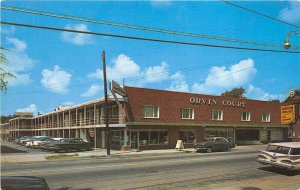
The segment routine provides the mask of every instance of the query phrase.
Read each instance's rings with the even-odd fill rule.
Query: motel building
[[[175,148],[177,140],[182,140],[185,147],[193,147],[193,143],[201,141],[209,137],[221,136],[238,145],[251,144],[258,144],[271,142],[292,141],[300,141],[300,130],[299,121],[296,122],[294,130],[291,130],[290,125],[285,125],[281,124],[281,103],[265,101],[232,98],[199,94],[141,88],[125,86],[126,97],[109,97],[107,110],[109,119],[109,126],[111,141],[111,148],[119,150],[132,149],[144,150],[151,149],[166,149]],[[104,98],[68,107],[60,107],[51,112],[29,118],[20,117],[10,120],[8,124],[4,124],[9,133],[11,139],[26,135],[44,135],[54,137],[75,138],[81,138],[93,143],[95,148],[106,148],[106,135],[104,105]],[[300,101],[294,97],[286,99],[285,103],[294,102],[298,103],[298,107]]]

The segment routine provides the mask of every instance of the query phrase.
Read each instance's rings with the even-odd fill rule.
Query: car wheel
[[[71,152],[71,148],[67,148],[66,147],[65,152]]]
[[[208,147],[206,150],[207,153],[211,153],[212,152],[212,148]]]
[[[231,151],[231,148],[229,147],[228,146],[227,151]]]

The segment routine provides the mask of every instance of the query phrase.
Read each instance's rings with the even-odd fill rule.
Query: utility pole
[[[107,155],[110,155],[110,150],[111,146],[110,141],[110,132],[109,127],[108,110],[108,105],[107,88],[106,71],[106,66],[105,55],[105,51],[102,52],[103,69],[104,86],[105,99],[104,110],[105,116],[106,132],[106,141]]]

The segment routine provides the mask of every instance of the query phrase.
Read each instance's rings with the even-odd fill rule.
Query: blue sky
[[[18,78],[10,80],[7,93],[1,95],[1,115],[7,115],[12,114],[16,111],[29,111],[46,113],[61,105],[72,105],[103,97],[103,86],[101,53],[104,49],[106,53],[107,73],[108,79],[113,79],[121,83],[125,78],[125,85],[142,87],[216,95],[236,87],[244,87],[247,92],[246,96],[251,99],[267,100],[276,99],[284,100],[290,90],[300,88],[300,54],[250,51],[169,44],[79,34],[1,25],[1,45],[13,51],[6,52],[8,60],[6,69],[14,73]],[[282,44],[287,33],[300,29],[259,16],[218,1],[175,2],[171,1],[116,2],[86,1],[51,1],[41,2],[37,1],[13,2],[2,1],[1,5],[35,10],[66,15],[70,15],[105,21],[190,33],[268,43],[275,44]],[[275,49],[271,47],[258,46],[197,38],[187,37],[122,28],[13,12],[1,9],[1,20],[5,21],[97,32],[160,39],[233,46]],[[239,2],[235,3],[296,25],[300,26],[300,1],[263,1]],[[299,40],[300,35],[295,35],[290,38],[293,47],[300,47]],[[284,48],[275,48],[280,50]]]

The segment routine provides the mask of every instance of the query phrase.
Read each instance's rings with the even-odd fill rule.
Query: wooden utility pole
[[[109,127],[108,110],[108,105],[107,88],[106,71],[106,66],[105,55],[105,51],[102,52],[103,69],[104,86],[105,99],[104,110],[105,116],[106,132],[106,141],[107,155],[110,155],[110,150],[111,146],[110,141],[110,132]]]

